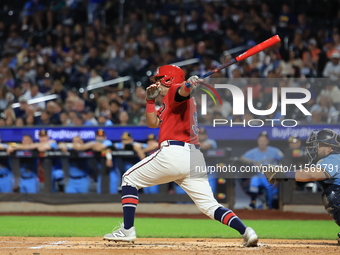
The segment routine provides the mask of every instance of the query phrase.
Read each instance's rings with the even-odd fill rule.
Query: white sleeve
[[[325,67],[323,71],[323,77],[329,77],[329,74],[331,70],[331,64],[332,63],[328,62]]]

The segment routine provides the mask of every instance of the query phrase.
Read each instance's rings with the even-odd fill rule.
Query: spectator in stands
[[[53,83],[52,88],[50,92],[50,94],[58,94],[63,103],[65,103],[65,101],[67,97],[67,92],[63,85],[62,84],[60,80],[54,80]]]
[[[91,47],[89,51],[89,56],[88,54],[86,61],[85,59],[85,64],[91,69],[101,69],[103,66],[103,62],[99,56],[98,57],[98,52],[96,47]]]
[[[3,67],[2,70],[3,78],[2,76],[1,82],[2,86],[5,86],[10,92],[13,91],[15,85],[15,81],[14,79],[10,68],[7,68]]]
[[[9,99],[9,105],[18,101],[19,97],[30,89],[26,82],[21,82],[27,78],[39,85],[40,92],[60,95],[62,102],[66,101],[66,89],[77,89],[86,87],[90,78],[90,70],[96,69],[99,76],[95,75],[99,82],[101,76],[106,80],[129,74],[132,80],[98,90],[100,95],[104,90],[108,100],[117,99],[126,112],[131,115],[129,104],[131,95],[126,97],[127,90],[135,88],[134,84],[144,81],[149,73],[164,62],[173,61],[178,57],[184,60],[194,57],[200,58],[200,70],[195,66],[186,67],[188,73],[195,72],[202,74],[217,65],[223,51],[235,47],[257,43],[277,33],[289,39],[269,50],[262,52],[251,60],[225,70],[228,77],[250,77],[252,69],[258,69],[261,77],[266,77],[270,71],[282,72],[277,66],[284,65],[278,52],[283,53],[288,50],[290,58],[286,65],[300,67],[301,76],[316,77],[322,74],[328,59],[325,54],[332,55],[340,46],[340,38],[337,26],[337,16],[330,13],[321,25],[314,17],[318,14],[305,13],[299,6],[294,5],[294,13],[289,9],[293,7],[285,3],[280,11],[274,8],[274,3],[243,3],[242,8],[237,4],[225,5],[223,3],[195,4],[195,9],[184,7],[183,11],[178,11],[178,5],[173,3],[174,10],[165,12],[151,2],[144,5],[137,13],[131,11],[124,23],[124,27],[103,27],[100,13],[104,12],[105,0],[76,1],[49,1],[46,9],[42,0],[18,1],[18,8],[24,9],[22,23],[10,20],[0,24],[0,47],[3,53],[0,70],[8,81],[6,85],[11,93],[15,94],[13,99]],[[85,92],[82,96],[92,111],[96,106],[97,92],[89,93]],[[45,73],[50,73],[53,80],[61,80],[50,88],[49,80],[44,78]],[[107,15],[105,24],[110,24],[117,15]],[[205,31],[215,37],[210,40],[204,39]],[[90,16],[86,17],[80,13],[87,8]],[[134,7],[132,3],[125,1],[126,9]],[[25,33],[19,35],[18,30],[22,24]],[[295,69],[287,75],[299,74],[298,68]],[[111,8],[117,6],[109,1],[106,7]],[[114,116],[112,122],[117,123],[118,116]],[[296,59],[293,59],[292,48],[296,54]],[[85,23],[90,22],[90,26],[83,28]],[[40,30],[33,35],[27,32]],[[118,92],[116,95],[105,92]],[[335,10],[335,4],[330,3]],[[204,58],[208,54],[210,59]],[[70,111],[66,105],[65,110]],[[45,25],[47,30],[43,32]],[[41,85],[46,82],[46,86]]]
[[[308,51],[305,51],[302,56],[302,59],[305,60],[307,52],[310,52],[312,58],[313,64],[317,64],[319,60],[319,55],[321,52],[321,51],[317,46],[317,41],[313,38],[311,38],[308,42]]]
[[[115,124],[119,124],[120,122],[119,117],[120,113],[120,109],[121,105],[119,101],[115,99],[112,99],[109,103],[109,107],[111,115],[111,121]]]
[[[144,109],[142,109],[142,106],[139,101],[135,100],[134,100],[130,102],[130,104],[131,108],[128,113],[129,117],[129,124],[134,125],[138,125],[140,118],[143,114],[144,113]]]
[[[70,120],[69,121],[69,116],[67,112],[63,111],[62,113],[61,111],[60,117],[61,125],[64,126],[69,126]]]
[[[38,125],[47,126],[51,124],[50,120],[51,116],[49,112],[47,110],[43,110],[41,113],[40,117],[37,118],[35,122]]]
[[[40,0],[29,0],[25,5],[23,10],[24,12],[24,16],[22,22],[22,29],[23,31],[29,29],[29,22],[31,22],[30,27],[32,29],[36,26],[38,30],[42,31],[43,29],[42,22],[42,11],[44,10],[44,6]]]
[[[98,118],[98,125],[101,126],[113,126],[113,124],[111,120],[110,121],[110,116],[104,112],[101,112]]]
[[[46,105],[46,111],[49,113],[50,117],[50,123],[53,125],[60,125],[61,123],[60,118],[60,114],[62,111],[62,107],[61,109],[60,105],[53,101],[49,101]]]
[[[311,51],[306,51],[304,55],[303,65],[301,71],[302,74],[306,77],[316,77],[317,75],[316,64],[313,59],[312,56]]]
[[[39,92],[39,86],[36,84],[32,84],[30,88],[23,96],[27,100],[36,99],[40,98],[44,96],[43,94]],[[45,103],[43,100],[42,102],[31,104],[32,107],[36,110],[41,110],[45,109]]]
[[[92,24],[99,16],[101,11],[103,8],[105,4],[106,0],[89,0],[87,6],[87,14],[88,24]]]
[[[13,101],[8,97],[11,97],[11,94],[7,92],[7,90],[5,86],[1,86],[3,87],[0,87],[0,110],[2,111],[7,108],[8,105],[10,101]]]
[[[98,83],[103,82],[103,79],[98,73],[95,69],[92,69],[90,72],[90,78],[87,85],[90,86],[88,85],[92,85]]]
[[[304,40],[310,37],[312,32],[312,30],[311,23],[309,22],[307,17],[305,13],[300,13],[297,18],[298,24],[297,26],[297,30],[301,31]]]
[[[291,36],[293,32],[297,26],[297,20],[295,15],[291,12],[290,7],[289,5],[284,3],[282,6],[282,11],[280,15],[279,13],[277,25],[278,34],[283,38],[286,36]]]
[[[25,121],[26,125],[29,126],[34,126],[35,124],[35,118],[33,114],[28,114],[27,116],[26,114]]]
[[[49,73],[46,73],[43,78],[42,83],[43,84],[39,86],[39,92],[40,92],[45,95],[49,95],[52,89],[53,83],[53,82],[52,78]]]
[[[10,32],[8,37],[4,44],[3,49],[4,47],[3,52],[9,54],[17,54],[21,49],[22,51],[22,47],[24,44],[24,40],[18,33],[16,29],[12,29]]]
[[[328,39],[327,37],[324,43],[324,50],[326,53],[327,58],[330,59],[332,58],[332,54],[335,52],[339,52],[335,47],[335,45],[333,39],[334,38],[329,37]]]
[[[340,57],[340,53],[336,51],[332,53],[330,61],[327,63],[323,71],[323,76],[327,78],[332,78],[330,79],[336,80],[340,78],[340,61],[339,63]]]
[[[337,84],[337,80],[328,79],[326,80],[322,80],[324,86],[325,87],[321,90],[320,95],[325,95],[332,100],[333,104],[334,104],[335,108],[339,110],[340,102],[340,90]]]
[[[22,118],[17,118],[15,122],[15,127],[24,127],[25,125],[24,119]]]
[[[121,126],[125,126],[129,124],[129,116],[127,112],[128,111],[121,111],[119,114],[119,123]]]
[[[333,31],[332,38],[334,42],[334,46],[337,51],[340,52],[340,37],[339,30],[337,29],[333,29]]]
[[[337,123],[339,113],[333,105],[333,103],[331,99],[328,95],[324,94],[322,94],[318,96],[316,104],[315,104],[311,107],[310,112],[312,115],[307,117],[307,121],[311,123]]]

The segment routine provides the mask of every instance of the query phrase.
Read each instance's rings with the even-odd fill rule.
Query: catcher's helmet
[[[329,129],[324,129],[320,131],[316,130],[311,132],[306,142],[307,147],[306,148],[306,154],[310,163],[317,158],[318,150],[320,146],[320,143],[325,144],[329,146],[333,149],[333,153],[340,153],[340,138],[338,134],[337,134],[333,131]]]
[[[164,87],[169,87],[174,84],[178,84],[184,82],[185,78],[185,76],[184,72],[180,67],[173,65],[165,65],[158,68],[156,74],[149,79],[153,82],[156,82],[158,78],[161,83]]]

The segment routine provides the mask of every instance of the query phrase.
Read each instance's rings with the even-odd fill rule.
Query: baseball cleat
[[[340,245],[340,232],[336,235],[338,235],[337,242],[338,240],[338,245]]]
[[[247,227],[245,233],[242,235],[244,239],[243,246],[246,247],[257,247],[258,237],[254,230],[250,227]]]
[[[134,243],[134,242],[136,238],[136,234],[135,227],[131,227],[130,229],[125,229],[124,227],[124,223],[123,223],[120,225],[113,229],[112,233],[106,234],[104,237],[105,240],[113,241],[118,242],[118,241]]]

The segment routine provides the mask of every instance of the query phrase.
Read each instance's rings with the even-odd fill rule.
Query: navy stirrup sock
[[[127,186],[122,186],[122,198],[121,198],[123,210],[124,220],[124,227],[125,229],[129,229],[134,226],[134,221],[136,208],[138,203],[138,191],[135,187]]]
[[[217,220],[226,225],[227,225],[236,230],[242,235],[244,234],[246,227],[243,223],[233,211],[229,209],[222,207],[220,207],[215,211],[214,216],[215,220]]]

